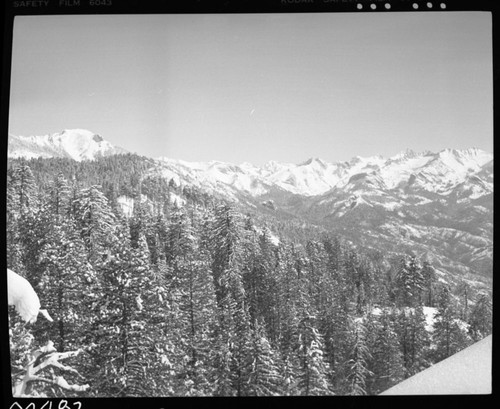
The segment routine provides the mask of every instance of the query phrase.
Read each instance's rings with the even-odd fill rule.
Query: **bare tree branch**
[[[43,382],[58,386],[66,390],[81,392],[89,389],[89,385],[84,385],[70,384],[65,380],[63,376],[53,376],[51,379],[35,375],[48,367],[51,373],[53,367],[58,368],[64,371],[74,373],[81,377],[77,370],[69,366],[63,364],[58,361],[73,357],[84,351],[81,349],[60,353],[56,352],[52,342],[50,340],[46,346],[37,351],[33,355],[33,359],[29,362],[25,368],[25,374],[22,380],[13,387],[13,396],[26,396],[29,384],[36,381]],[[35,366],[36,362],[39,364]],[[39,362],[43,359],[43,362]]]

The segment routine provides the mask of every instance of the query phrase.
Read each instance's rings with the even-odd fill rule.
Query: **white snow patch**
[[[492,337],[491,335],[450,357],[411,377],[381,393],[381,395],[444,395],[467,394],[491,394],[492,390]]]
[[[170,194],[169,198],[170,202],[178,207],[181,207],[185,205],[186,204],[186,200],[182,198],[178,195],[172,192],[170,192]]]
[[[279,245],[280,241],[280,240],[277,236],[270,232],[269,234],[270,240],[275,246]]]
[[[402,204],[397,202],[387,202],[383,203],[379,203],[379,205],[390,211],[393,211],[402,207]]]
[[[434,329],[435,316],[437,312],[437,309],[433,307],[424,306],[423,309],[425,317],[426,323],[426,327],[425,327],[428,332],[432,332]]]
[[[121,196],[117,198],[117,202],[123,214],[127,217],[131,217],[133,213],[134,205],[134,199],[127,196]]]
[[[29,282],[23,277],[11,270],[7,268],[7,285],[8,305],[14,306],[17,312],[25,322],[32,323],[36,322],[40,309],[40,302],[37,294]]]

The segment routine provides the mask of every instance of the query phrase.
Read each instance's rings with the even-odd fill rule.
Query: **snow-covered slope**
[[[492,391],[492,336],[490,335],[471,346],[417,374],[381,393],[380,395],[441,395],[464,394],[490,394]]]
[[[50,135],[38,136],[23,136],[9,135],[8,146],[8,157],[13,158],[39,158],[62,157],[73,159],[77,161],[86,160],[93,160],[99,157],[112,155],[126,153],[124,149],[114,146],[99,135],[87,130],[79,129],[71,129]]]
[[[484,169],[493,159],[493,155],[476,148],[461,150],[446,149],[437,153],[426,152],[422,153],[406,151],[387,159],[380,156],[366,158],[356,157],[347,162],[329,163],[316,157],[297,165],[272,161],[260,168],[247,163],[237,165],[219,162],[193,163],[165,158],[159,158],[165,168],[164,173],[181,183],[181,179],[185,179],[191,183],[214,185],[224,184],[257,196],[266,193],[273,187],[304,196],[313,196],[323,194],[334,188],[356,191],[379,189],[417,189],[440,194],[450,194],[457,186],[462,185],[461,190],[471,190],[475,198],[493,191],[493,182],[480,176]]]

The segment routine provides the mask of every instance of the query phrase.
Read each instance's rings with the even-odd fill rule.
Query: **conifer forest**
[[[111,397],[375,395],[491,334],[491,293],[472,289],[466,282],[450,284],[438,277],[435,267],[426,260],[406,252],[398,254],[362,249],[326,229],[265,212],[251,212],[235,204],[187,185],[178,187],[174,181],[147,175],[148,159],[129,154],[78,162],[67,159],[9,159],[7,179],[7,266],[30,282],[53,321],[40,317],[33,323],[24,323],[13,307],[9,307],[10,349],[13,389],[18,396],[47,397]],[[133,213],[125,216],[117,199],[123,195],[134,200]],[[29,366],[40,369],[27,383],[25,375]]]

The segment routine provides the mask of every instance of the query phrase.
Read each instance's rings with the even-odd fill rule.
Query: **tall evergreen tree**
[[[419,305],[409,312],[409,327],[407,352],[404,363],[407,376],[411,376],[421,371],[429,366],[429,359],[430,337],[426,327],[426,320],[422,305]]]
[[[330,369],[324,358],[323,345],[324,343],[321,335],[315,327],[315,317],[311,315],[304,309],[302,312],[297,332],[298,337],[297,342],[297,351],[298,359],[296,372],[297,382],[297,390],[298,394],[307,396],[322,395],[329,395],[333,394],[329,380]]]
[[[55,325],[51,325],[49,339],[55,342],[59,352],[81,348],[81,341],[88,329],[87,325],[91,319],[88,315],[89,300],[93,298],[93,288],[95,284],[95,273],[91,265],[87,262],[85,247],[71,219],[59,220],[55,219],[46,237],[47,242],[40,256],[44,266],[39,287],[41,304],[48,310],[55,321]]]
[[[10,202],[9,207],[12,211],[19,215],[36,210],[38,202],[37,187],[31,168],[25,164],[20,165],[22,166],[12,168],[8,175],[7,183]]]
[[[429,305],[427,306],[434,307],[434,287],[436,279],[436,275],[434,267],[428,261],[424,261],[421,272],[423,280],[424,286],[424,292],[425,296],[424,301],[424,305]]]
[[[94,361],[100,368],[100,374],[95,386],[103,395],[120,396],[147,396],[147,393],[155,390],[154,380],[149,379],[148,370],[155,355],[154,350],[155,340],[146,334],[153,328],[149,324],[151,305],[145,305],[146,301],[153,300],[154,290],[150,285],[152,277],[148,263],[149,256],[145,239],[141,236],[137,250],[131,248],[129,231],[126,226],[117,226],[112,245],[111,256],[104,264],[100,270],[102,277],[103,295],[97,307],[98,311],[97,323],[99,327],[96,332],[97,338],[93,341],[98,345],[94,353]]]
[[[424,282],[424,277],[423,279],[421,268],[415,256],[410,256],[409,258],[405,256],[399,261],[399,269],[396,277],[397,295],[400,306],[408,306],[412,307],[418,305],[421,301]]]
[[[242,281],[241,272],[241,263],[242,249],[240,239],[241,235],[241,225],[236,213],[228,205],[221,205],[215,209],[215,222],[212,239],[212,271],[219,316],[215,357],[217,377],[216,395],[231,395],[242,396],[245,392],[245,385],[248,375],[247,368],[244,368],[244,362],[248,362],[247,355],[249,350],[250,332],[248,306],[245,302],[245,292]]]
[[[283,384],[283,380],[280,373],[280,365],[278,356],[276,352],[270,344],[266,336],[263,326],[256,320],[253,327],[252,336],[251,351],[249,357],[251,361],[250,365],[248,383],[248,395],[253,396],[274,396],[282,394],[281,388]]]
[[[363,320],[352,320],[351,324],[352,328],[352,342],[351,357],[349,361],[349,370],[347,378],[349,395],[367,395],[367,380],[372,374],[368,367],[368,361],[372,358],[366,342],[366,329],[362,321]]]
[[[477,298],[474,306],[469,317],[469,333],[474,341],[478,341],[488,335],[492,333],[492,300],[488,293],[480,293]]]
[[[115,217],[110,207],[107,199],[100,190],[98,186],[94,185],[80,191],[72,204],[75,219],[88,253],[89,261],[95,262],[105,256],[106,250],[109,246],[109,241],[112,230],[116,222]]]
[[[383,308],[380,315],[373,325],[368,331],[373,331],[372,337],[372,341],[369,346],[372,358],[369,362],[369,368],[372,374],[367,385],[367,391],[370,394],[378,394],[403,380],[404,374],[403,357],[399,345],[399,340],[394,327],[394,318],[392,313],[389,308]]]
[[[435,356],[435,361],[438,362],[454,354],[467,346],[470,342],[465,331],[462,327],[464,323],[458,317],[452,298],[451,292],[448,286],[444,285],[439,292],[437,297],[437,312],[435,318],[433,337],[434,343],[436,345]]]
[[[199,242],[195,237],[191,221],[183,211],[179,211],[174,214],[168,233],[169,249],[167,253],[172,274],[171,291],[175,291],[178,296],[177,300],[179,308],[177,317],[172,323],[176,328],[179,334],[184,334],[177,340],[185,354],[184,367],[179,376],[183,378],[183,386],[186,390],[185,394],[191,395],[208,394],[211,388],[210,383],[211,371],[207,369],[209,362],[209,353],[212,347],[209,337],[210,337],[215,327],[215,295],[212,278],[209,269],[210,260],[208,254],[205,250],[200,249]]]

